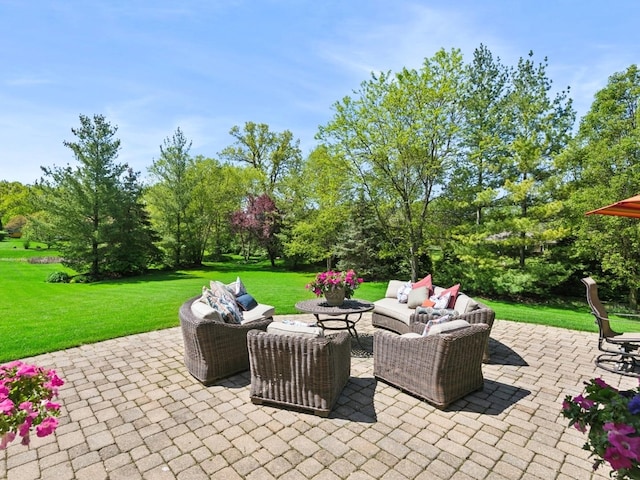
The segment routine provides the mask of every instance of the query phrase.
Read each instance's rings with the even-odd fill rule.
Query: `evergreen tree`
[[[42,186],[47,219],[62,241],[60,248],[63,258],[63,263],[80,272],[85,272],[97,277],[105,272],[122,273],[136,272],[146,267],[144,260],[149,258],[146,254],[134,261],[117,261],[130,246],[130,239],[144,237],[147,231],[140,212],[131,219],[131,212],[125,207],[131,205],[133,201],[130,191],[138,189],[136,178],[121,179],[128,169],[128,165],[115,163],[120,147],[120,141],[114,137],[118,128],[110,125],[102,115],[95,115],[91,118],[80,114],[80,127],[71,129],[78,141],[63,143],[72,150],[78,165],[74,168],[70,166],[62,167],[42,167],[45,175]],[[146,248],[152,249],[152,245],[147,243]]]

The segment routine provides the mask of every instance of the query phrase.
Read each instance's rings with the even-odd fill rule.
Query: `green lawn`
[[[47,251],[43,248],[25,250],[19,240],[0,241],[0,358],[2,362],[126,335],[170,327],[178,326],[178,308],[186,299],[199,294],[212,278],[229,284],[239,275],[248,291],[261,302],[276,306],[276,314],[297,314],[294,305],[297,301],[314,297],[304,287],[313,277],[314,273],[296,273],[278,269],[274,271],[264,263],[247,265],[240,262],[213,263],[196,270],[155,273],[136,278],[85,284],[51,284],[44,281],[50,273],[65,269],[59,264],[30,264],[25,259],[31,256],[55,256],[56,252]],[[586,304],[531,305],[483,300],[494,309],[499,319],[538,323],[580,330],[596,331]],[[386,282],[365,282],[356,292],[356,297],[372,301],[382,297],[386,289]],[[619,329],[633,329],[634,321],[617,324]]]

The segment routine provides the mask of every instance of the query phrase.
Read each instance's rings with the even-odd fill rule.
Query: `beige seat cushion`
[[[291,324],[280,322],[271,322],[267,328],[267,333],[294,336],[298,336],[310,338],[324,337],[323,329],[317,326],[313,327]]]
[[[243,320],[242,320],[241,324],[245,324],[253,321],[260,320],[266,318],[272,317],[275,312],[275,307],[268,305],[259,303],[256,307],[250,310],[246,311],[242,311]]]

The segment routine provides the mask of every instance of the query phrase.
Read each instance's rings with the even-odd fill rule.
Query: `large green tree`
[[[456,142],[461,116],[460,94],[464,68],[460,50],[440,51],[431,58],[425,59],[420,70],[406,69],[395,75],[390,73],[372,74],[371,79],[362,83],[354,98],[346,97],[334,105],[334,117],[327,125],[320,127],[318,138],[327,146],[332,154],[347,159],[350,163],[350,172],[360,183],[366,199],[375,206],[380,226],[388,240],[404,252],[410,265],[411,277],[415,280],[419,273],[419,259],[427,242],[425,235],[429,220],[429,207],[437,187],[441,186],[455,158]]]
[[[221,159],[229,161],[239,165],[247,165],[259,172],[262,192],[272,196],[278,196],[278,189],[280,182],[284,181],[288,175],[299,170],[302,159],[298,140],[294,140],[293,135],[288,129],[280,133],[272,132],[267,124],[250,122],[246,122],[242,130],[237,126],[232,127],[230,134],[235,140],[234,144],[224,149],[220,154]]]
[[[166,262],[173,267],[179,267],[186,264],[198,264],[201,259],[196,253],[202,250],[197,246],[192,245],[199,240],[188,234],[187,229],[195,222],[189,210],[194,196],[194,191],[198,180],[193,167],[195,162],[189,153],[191,145],[179,127],[172,136],[165,139],[160,147],[160,157],[154,160],[148,170],[154,183],[147,193],[147,199],[151,209],[153,223],[162,238],[161,245],[166,255]]]
[[[575,142],[560,156],[559,165],[568,172],[564,189],[569,220],[574,220],[576,244],[576,258],[586,265],[585,273],[597,276],[606,275],[606,284],[614,289],[627,290],[631,304],[637,307],[640,282],[640,222],[636,219],[595,215],[586,217],[585,212],[595,209],[640,193],[640,71],[635,63],[624,71],[613,74],[609,79],[607,86],[597,92],[590,110],[582,120]]]
[[[560,241],[567,233],[565,229],[556,227],[562,204],[553,197],[553,192],[549,187],[549,180],[558,174],[553,167],[553,159],[568,143],[575,118],[575,113],[567,91],[558,92],[552,99],[550,93],[551,83],[546,73],[547,59],[536,65],[531,51],[528,58],[519,60],[517,67],[511,75],[511,89],[506,99],[505,119],[507,134],[506,156],[500,165],[501,179],[501,188],[505,193],[501,200],[505,217],[498,225],[500,230],[510,234],[503,243],[516,249],[520,268],[525,268],[526,256],[538,246]]]
[[[133,239],[149,239],[149,231],[144,223],[144,216],[140,213],[130,216],[134,206],[139,212],[142,208],[139,202],[140,195],[135,176],[124,177],[128,170],[128,165],[115,163],[120,147],[120,140],[114,137],[118,128],[113,126],[101,115],[88,116],[80,115],[80,127],[71,129],[77,141],[65,141],[64,145],[71,148],[78,166],[54,167],[42,167],[44,173],[42,198],[47,220],[62,241],[60,248],[64,263],[78,271],[98,276],[106,272],[127,273],[138,271],[146,267],[147,249],[153,247],[147,243],[136,250],[142,257],[124,259],[121,249],[128,248]]]

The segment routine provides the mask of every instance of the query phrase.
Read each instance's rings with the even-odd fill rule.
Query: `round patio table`
[[[316,299],[306,300],[295,303],[295,308],[300,311],[313,314],[322,330],[347,330],[356,340],[359,346],[362,348],[355,326],[357,322],[361,319],[363,313],[373,310],[374,306],[373,303],[358,299],[345,299],[342,305],[338,306],[329,306],[324,298],[318,298]],[[352,317],[357,315],[357,318]]]

